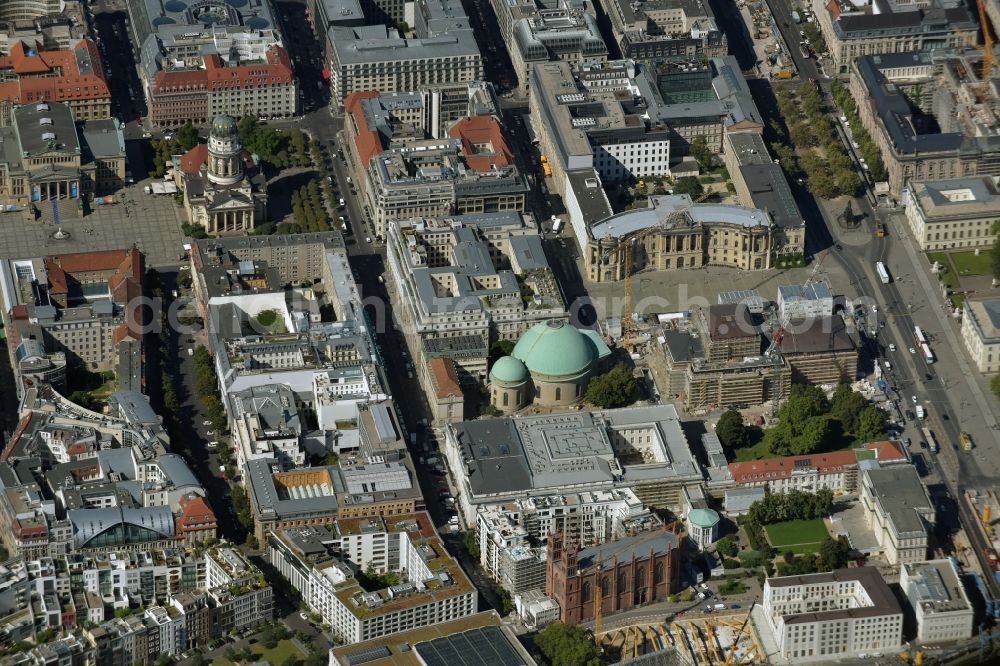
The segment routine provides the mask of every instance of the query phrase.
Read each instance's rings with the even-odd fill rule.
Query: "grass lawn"
[[[790,550],[797,554],[817,551],[820,544],[828,535],[825,525],[822,519],[812,520],[795,520],[772,524],[764,527],[769,541],[777,551],[782,552]]]
[[[774,457],[770,453],[766,445],[764,438],[761,438],[759,442],[751,446],[734,450],[737,462],[743,462]]]
[[[282,664],[290,657],[294,656],[298,658],[303,658],[307,656],[289,638],[278,643],[274,649],[270,650],[265,649],[263,645],[257,643],[251,646],[251,650],[253,653],[256,661],[265,661],[271,664],[278,665]],[[212,662],[214,666],[234,666],[233,662],[221,656],[213,658]]]
[[[929,252],[928,257],[931,262],[938,262],[943,268],[943,273],[938,274],[946,288],[951,289],[955,289],[959,288],[959,276],[952,263],[948,253],[944,252]]]
[[[991,250],[983,249],[977,257],[974,251],[964,251],[951,253],[950,257],[955,268],[959,276],[988,275],[992,273],[992,254]]]

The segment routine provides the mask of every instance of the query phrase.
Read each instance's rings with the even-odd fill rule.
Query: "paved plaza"
[[[184,211],[171,196],[145,195],[140,183],[128,187],[115,195],[113,204],[94,207],[89,215],[81,218],[63,213],[59,222],[71,237],[63,240],[54,238],[55,228],[51,209],[43,206],[41,218],[31,221],[26,214],[14,213],[0,214],[0,226],[3,230],[3,241],[0,245],[0,258],[27,258],[59,253],[82,252],[123,248],[135,244],[146,255],[146,265],[154,268],[176,266],[183,251],[183,236],[180,226]]]

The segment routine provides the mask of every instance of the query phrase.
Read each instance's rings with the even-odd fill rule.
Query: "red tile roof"
[[[735,483],[749,483],[780,479],[790,478],[793,471],[817,470],[821,474],[836,473],[857,466],[856,457],[854,451],[841,451],[832,453],[782,457],[744,462],[735,462],[728,465]]]
[[[453,396],[458,397],[463,397],[463,392],[459,383],[454,361],[450,358],[444,358],[438,357],[430,360],[429,365],[434,377],[436,388],[436,396],[439,398],[445,398]]]
[[[194,175],[199,173],[201,168],[207,161],[207,144],[199,144],[183,154],[180,159],[180,168],[185,173]]]
[[[8,55],[0,57],[0,71],[5,70],[12,73],[15,78],[0,84],[0,98],[19,104],[42,101],[66,102],[110,99],[110,93],[103,70],[102,62],[96,45],[87,38],[77,43],[72,49],[44,51],[37,48],[33,49],[19,39],[11,47]],[[92,72],[82,73],[77,64],[77,54],[81,51],[86,51],[92,66]],[[36,55],[29,55],[32,50]]]
[[[875,451],[876,456],[876,460],[885,462],[888,461],[896,461],[908,459],[905,448],[901,441],[895,440],[886,440],[882,441],[867,442],[862,448]]]
[[[511,164],[514,160],[504,137],[502,127],[495,117],[489,116],[466,117],[456,122],[448,132],[451,137],[459,139],[462,143],[462,154],[467,165],[476,171],[485,172]]]
[[[370,158],[386,150],[381,142],[379,133],[369,126],[363,112],[361,102],[365,99],[378,97],[380,93],[376,91],[363,91],[353,93],[346,98],[344,103],[345,113],[351,117],[357,132],[355,143],[362,165],[367,165]]]
[[[161,70],[156,72],[150,90],[152,95],[203,89],[210,92],[231,89],[254,89],[276,85],[290,85],[294,79],[291,62],[286,50],[279,46],[272,46],[266,53],[266,62],[247,65],[227,66],[217,54],[211,54],[203,58],[204,68],[173,70]]]
[[[202,496],[188,495],[179,499],[180,514],[175,519],[175,531],[180,534],[188,532],[206,530],[215,530],[217,526],[217,517]]]

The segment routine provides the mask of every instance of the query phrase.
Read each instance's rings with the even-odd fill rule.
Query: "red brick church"
[[[593,619],[595,614],[595,590],[599,590],[603,616],[652,603],[665,601],[677,588],[680,567],[679,558],[679,537],[665,529],[627,537],[619,540],[582,549],[572,544],[564,547],[561,534],[551,535],[548,541],[548,557],[545,593],[560,604],[560,621],[573,624]]]

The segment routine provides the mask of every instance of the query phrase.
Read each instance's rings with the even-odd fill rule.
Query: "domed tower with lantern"
[[[222,235],[243,234],[249,232],[266,219],[266,206],[267,202],[266,183],[251,154],[244,148],[237,123],[232,117],[223,114],[216,117],[213,121],[207,143],[197,145],[182,156],[180,162],[184,191],[184,205],[191,224],[201,226],[209,233]]]

